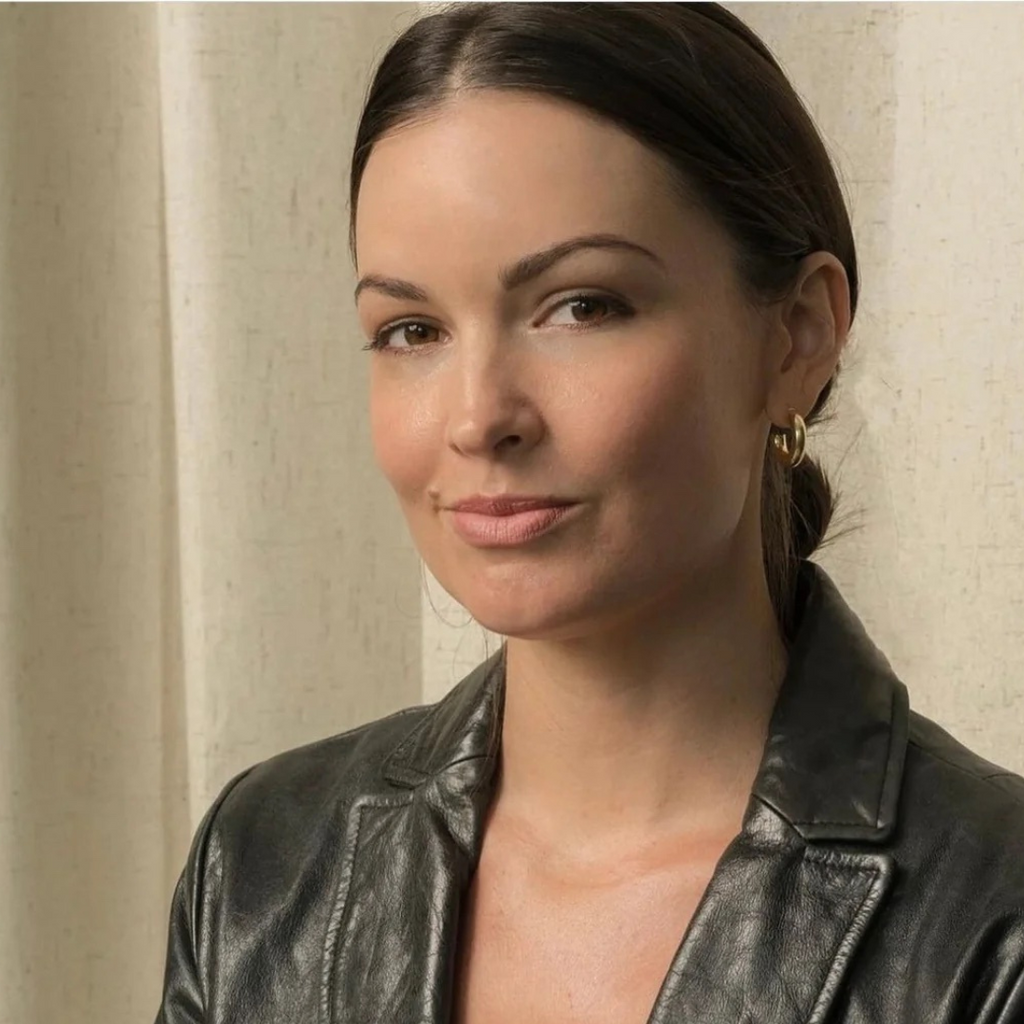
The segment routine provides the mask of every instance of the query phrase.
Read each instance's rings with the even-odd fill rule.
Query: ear
[[[820,251],[807,256],[802,262],[796,279],[787,297],[776,307],[776,327],[780,343],[766,402],[766,413],[774,425],[789,428],[791,421],[788,409],[792,408],[806,418],[834,371],[848,336],[851,318],[849,282],[843,265],[833,253]]]

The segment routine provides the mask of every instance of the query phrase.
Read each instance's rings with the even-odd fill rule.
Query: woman
[[[834,511],[828,482],[805,450],[805,425],[818,419],[831,393],[858,296],[854,241],[836,177],[812,122],[762,42],[717,4],[466,4],[423,17],[392,45],[376,73],[359,128],[350,186],[359,319],[371,343],[374,454],[399,499],[421,556],[444,587],[506,643],[435,705],[412,708],[258,764],[230,782],[203,819],[174,897],[161,1024],[313,1024],[623,1024],[867,1022],[1005,1024],[1024,1020],[1024,780],[976,755],[908,706],[906,690],[826,573],[811,561]]]

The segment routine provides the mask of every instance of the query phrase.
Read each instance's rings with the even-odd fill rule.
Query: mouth
[[[469,512],[494,516],[506,516],[527,511],[572,505],[574,501],[551,495],[527,495],[499,494],[494,496],[477,495],[464,499],[449,507],[452,511]]]
[[[459,508],[448,510],[454,530],[464,540],[473,546],[486,548],[519,546],[528,543],[572,516],[581,506],[577,502],[555,505],[550,504],[518,511],[488,514]]]

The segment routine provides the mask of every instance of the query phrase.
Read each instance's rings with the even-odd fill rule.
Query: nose
[[[513,343],[498,339],[483,344],[465,343],[446,369],[444,400],[448,445],[465,456],[489,456],[511,450],[522,452],[534,446],[543,434],[543,423],[525,356],[512,350]]]

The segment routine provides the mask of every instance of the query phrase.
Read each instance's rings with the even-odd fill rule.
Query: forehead
[[[462,94],[440,108],[375,142],[360,187],[356,225],[356,242],[360,269],[386,269],[391,260],[419,253],[429,267],[452,247],[475,256],[513,257],[561,237],[596,231],[620,232],[654,247],[669,248],[679,231],[699,229],[697,210],[683,206],[670,173],[661,158],[624,130],[572,103],[541,96],[489,90]]]

